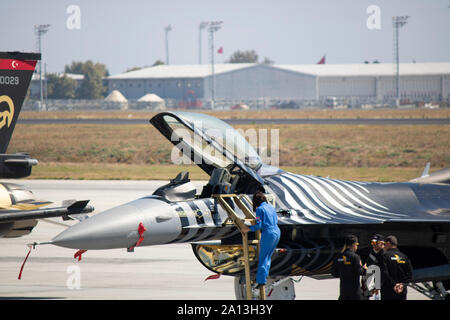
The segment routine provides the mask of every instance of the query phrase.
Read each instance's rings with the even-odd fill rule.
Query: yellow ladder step
[[[257,253],[259,257],[261,234],[260,230],[256,231],[256,239],[249,241],[247,232],[242,231],[245,226],[245,222],[248,222],[252,224],[256,223],[256,217],[252,210],[247,207],[241,199],[245,199],[251,206],[252,202],[247,195],[225,194],[214,194],[212,198],[216,198],[221,206],[227,213],[228,217],[224,223],[224,225],[235,225],[239,230],[241,232],[244,255],[244,261],[246,285],[246,294],[248,300],[252,300],[253,295],[252,292],[250,271],[249,252],[249,245],[257,245]],[[224,198],[231,198],[234,202],[244,214],[245,218],[242,220],[234,210]],[[260,300],[266,300],[265,286],[260,286]]]

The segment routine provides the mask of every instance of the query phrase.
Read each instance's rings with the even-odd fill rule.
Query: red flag
[[[325,64],[325,55],[324,55],[317,64]]]
[[[217,52],[220,54],[224,53],[223,52],[223,47],[220,47]]]

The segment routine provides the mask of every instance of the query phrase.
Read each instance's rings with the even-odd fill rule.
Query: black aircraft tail
[[[27,154],[22,153],[16,154],[5,154],[7,149],[26,94],[36,65],[37,61],[41,59],[41,54],[33,53],[11,52],[0,52],[0,177],[5,178],[16,178],[28,176],[31,172],[31,166],[38,161],[30,158]]]

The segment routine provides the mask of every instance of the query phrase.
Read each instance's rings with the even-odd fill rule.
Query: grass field
[[[450,126],[428,125],[377,126],[373,125],[239,125],[234,128],[246,129],[274,129],[279,130],[279,165],[289,171],[354,180],[385,181],[408,180],[420,174],[427,161],[431,161],[432,171],[450,165]],[[27,125],[18,123],[7,152],[27,151],[41,163],[34,168],[31,178],[94,179],[166,179],[174,177],[176,173],[186,168],[174,166],[171,160],[172,144],[150,125],[127,125],[123,126],[105,125]],[[445,109],[431,110],[387,110],[381,115],[379,110],[355,110],[315,111],[307,113],[309,117],[359,117],[363,118],[386,117],[450,117],[450,110]],[[276,110],[255,113],[227,112],[219,112],[213,114],[221,118],[244,116],[260,117],[267,112],[267,117],[278,118],[286,116],[294,118],[306,117],[306,111],[284,111]],[[81,117],[120,117],[127,116],[127,112],[85,113],[64,112],[60,113],[24,113],[20,117],[64,117],[68,118]],[[208,179],[196,165],[189,168],[193,179]],[[149,118],[151,113],[137,113],[141,116]]]
[[[279,165],[289,171],[356,180],[383,181],[408,180],[418,175],[429,160],[434,170],[450,166],[450,127],[433,125],[425,126],[392,126],[310,125],[264,126],[242,125],[235,128],[248,129],[279,129]],[[102,125],[27,125],[17,124],[8,152],[26,151],[39,160],[39,165],[33,169],[32,178],[93,179],[169,179],[184,168],[174,166],[171,160],[172,145],[155,129],[150,125],[130,125],[124,126]],[[191,166],[193,179],[207,179],[206,175],[195,166]]]
[[[33,175],[29,178],[38,179],[68,179],[91,180],[168,180],[174,178],[180,171],[189,171],[191,180],[208,180],[209,176],[198,167],[193,165],[186,166],[166,165],[137,165],[131,164],[67,163],[55,163],[41,162],[33,170]],[[350,180],[361,181],[376,181],[380,182],[407,181],[419,176],[424,168],[363,168],[341,167],[282,167],[282,169],[293,173],[306,174]]]

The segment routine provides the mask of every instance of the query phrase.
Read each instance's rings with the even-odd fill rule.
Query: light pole
[[[222,21],[214,21],[208,23],[208,31],[210,32],[211,56],[211,69],[212,75],[211,96],[211,109],[215,109],[215,82],[214,61],[214,54],[215,56],[214,47],[214,32],[218,31],[221,27]]]
[[[400,105],[400,91],[399,84],[400,80],[399,71],[399,29],[407,23],[407,18],[408,20],[409,16],[395,16],[391,19],[393,19],[394,37],[395,56],[396,70],[396,106],[399,107]]]
[[[201,22],[199,25],[199,64],[202,64],[202,45],[201,37],[202,39],[201,32],[202,30],[208,26],[208,22]]]
[[[172,28],[170,24],[164,28],[165,32],[166,51],[166,64],[169,65],[169,51],[168,34],[170,30],[171,32]]]
[[[43,102],[43,91],[42,70],[42,64],[44,55],[42,55],[42,43],[41,39],[44,34],[48,32],[50,25],[51,24],[46,24],[44,25],[36,25],[34,26],[36,35],[38,40],[38,50],[41,55],[42,58],[39,63],[39,70],[40,90],[40,109],[42,110],[46,110],[45,106]]]

